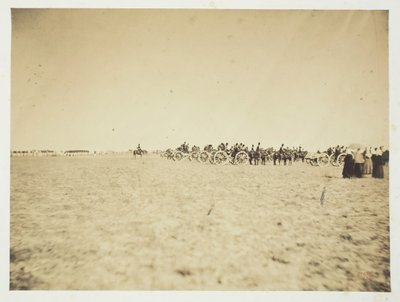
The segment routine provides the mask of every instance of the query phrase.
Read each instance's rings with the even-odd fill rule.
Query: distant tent
[[[68,156],[74,155],[78,155],[89,154],[89,151],[87,150],[68,150],[63,153]]]

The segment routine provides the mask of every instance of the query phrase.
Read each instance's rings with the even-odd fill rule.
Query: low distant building
[[[76,156],[89,155],[90,151],[86,150],[68,150],[64,152],[64,155],[67,156]]]

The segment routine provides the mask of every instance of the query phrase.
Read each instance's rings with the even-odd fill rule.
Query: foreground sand
[[[187,161],[178,163],[150,155],[141,159],[103,157],[93,158],[11,158],[11,289],[100,289],[253,290],[311,290],[390,291],[389,243],[388,179],[378,180],[369,178],[346,180],[341,178],[341,169],[332,167],[318,168],[299,163],[292,166],[212,166]],[[320,203],[321,194],[325,186],[324,203]]]

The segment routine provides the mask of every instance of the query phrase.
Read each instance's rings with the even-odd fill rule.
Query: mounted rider
[[[136,155],[140,155],[142,158],[142,156],[144,153],[144,152],[141,148],[140,144],[138,144],[137,148],[134,150],[129,150],[132,151],[132,154],[135,159],[136,157]]]

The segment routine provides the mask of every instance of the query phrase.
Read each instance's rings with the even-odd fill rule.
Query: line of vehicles
[[[232,152],[229,150],[190,150],[192,151],[178,149],[169,149],[161,153],[161,157],[179,162],[185,160],[203,163],[208,163],[218,165],[224,165],[228,164],[239,165],[246,165],[251,164],[258,165],[259,163],[264,164],[267,162],[271,162],[281,164],[282,160],[286,166],[286,164],[291,164],[296,161],[304,162],[312,166],[324,167],[330,165],[338,167],[342,167],[343,166],[346,153],[341,153],[337,155],[324,152],[306,152],[296,155],[289,153],[284,154],[278,150],[273,152],[271,149],[262,150],[258,152],[253,151],[241,150],[237,152]]]

